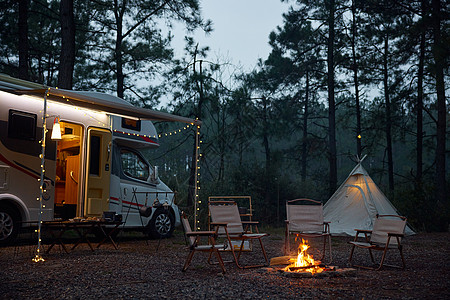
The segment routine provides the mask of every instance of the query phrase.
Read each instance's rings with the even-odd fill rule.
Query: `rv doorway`
[[[55,217],[65,219],[76,218],[78,198],[80,185],[80,153],[83,129],[81,125],[65,122],[60,122],[62,139],[58,141],[57,150],[57,155],[55,201]]]
[[[85,202],[84,215],[88,217],[101,217],[104,211],[108,211],[109,205],[110,180],[111,168],[112,135],[110,131],[104,129],[90,128],[88,131],[88,140],[87,163],[86,170],[88,174],[86,181],[86,187],[87,193]]]

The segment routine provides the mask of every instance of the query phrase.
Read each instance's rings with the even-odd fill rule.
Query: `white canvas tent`
[[[355,235],[354,229],[372,229],[374,220],[377,214],[390,214],[399,215],[396,209],[373,181],[361,164],[361,159],[344,182],[331,197],[324,206],[324,217],[325,221],[330,222],[330,230],[332,235]],[[409,235],[415,233],[408,225],[405,230],[405,234]]]

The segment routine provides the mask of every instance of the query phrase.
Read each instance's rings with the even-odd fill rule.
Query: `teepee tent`
[[[324,217],[325,221],[330,222],[330,228],[331,234],[338,235],[355,235],[354,229],[372,229],[374,220],[377,214],[383,215],[384,214],[399,215],[396,209],[378,187],[361,164],[364,156],[358,163],[344,182],[324,205]],[[415,233],[408,225],[405,230],[406,235]]]

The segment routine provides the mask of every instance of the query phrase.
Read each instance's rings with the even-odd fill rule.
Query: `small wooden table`
[[[76,232],[79,238],[70,250],[74,250],[77,246],[83,242],[87,243],[93,252],[94,248],[91,242],[88,238],[87,235],[97,229],[98,231],[103,233],[104,237],[97,246],[96,248],[98,248],[107,241],[111,242],[117,251],[118,247],[112,237],[115,232],[119,229],[119,226],[124,222],[117,222],[97,220],[92,220],[72,221],[46,221],[42,223],[44,230],[48,230],[52,237],[52,242],[45,252],[48,253],[56,244],[61,245],[65,252],[69,254],[69,250],[67,249],[62,237],[65,232],[72,230]],[[105,231],[106,228],[111,228],[111,230]]]

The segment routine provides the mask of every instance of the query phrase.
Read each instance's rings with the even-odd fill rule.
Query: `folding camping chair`
[[[184,231],[188,241],[190,251],[183,268],[183,272],[186,271],[191,262],[194,255],[196,251],[207,252],[209,253],[208,262],[210,264],[212,264],[211,259],[213,253],[216,255],[218,262],[222,270],[222,274],[226,272],[223,261],[219,252],[219,250],[225,249],[226,245],[216,245],[215,240],[218,234],[217,231],[192,231],[187,217],[184,212],[183,214],[182,212],[181,219]],[[209,241],[209,244],[199,245],[201,237],[207,237]]]
[[[257,226],[259,222],[255,221],[242,221],[239,212],[238,207],[235,201],[209,201],[209,209],[211,220],[211,225],[218,228],[218,235],[226,238],[230,246],[234,261],[239,268],[246,268],[261,267],[269,264],[269,262],[264,246],[262,242],[262,238],[269,235],[266,233],[259,233]],[[266,262],[266,264],[240,266],[239,260],[244,248],[244,243],[248,240],[258,240],[260,244],[262,252]],[[249,226],[255,226],[256,233],[251,233],[249,230]],[[240,245],[234,245],[232,241],[240,241]],[[243,226],[243,225],[245,225],[245,230]]]
[[[352,259],[355,247],[368,249],[372,263],[376,265],[373,257],[372,250],[383,251],[381,261],[378,267],[374,267],[355,265],[357,267],[378,270],[382,268],[383,264],[387,266],[404,269],[405,267],[405,263],[403,253],[403,248],[401,243],[404,236],[405,228],[407,219],[404,217],[396,215],[377,215],[373,226],[373,230],[367,230],[355,229],[356,233],[354,241],[349,242],[352,246],[349,259],[350,264],[353,266]],[[402,266],[384,264],[384,263],[388,249],[396,248],[399,250],[402,262]],[[360,233],[363,233],[365,238],[364,242],[357,242]]]
[[[329,245],[329,249],[330,261],[327,263],[331,263],[332,259],[331,242],[331,237],[329,225],[329,222],[324,222],[323,211],[323,204],[319,201],[308,199],[296,199],[287,201],[286,206],[287,216],[285,232],[285,255],[289,255],[290,249],[290,235],[292,234],[298,237],[307,239],[312,238],[318,238],[323,237],[323,252],[320,260],[324,260],[327,241]]]

